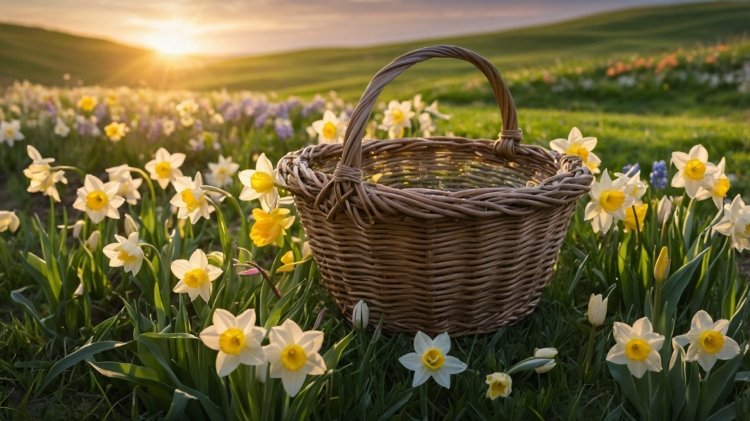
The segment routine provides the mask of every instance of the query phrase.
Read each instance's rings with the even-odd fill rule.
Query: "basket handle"
[[[489,81],[499,108],[502,120],[502,129],[497,147],[512,155],[514,146],[520,142],[522,135],[518,125],[515,105],[510,92],[496,67],[490,62],[475,52],[456,46],[441,45],[418,49],[402,55],[380,70],[373,78],[365,90],[353,112],[344,137],[343,153],[339,166],[354,168],[361,168],[361,144],[371,112],[380,94],[386,85],[411,66],[417,63],[433,58],[455,58],[469,62],[479,69]]]

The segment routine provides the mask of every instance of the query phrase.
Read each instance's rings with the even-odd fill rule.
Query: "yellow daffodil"
[[[494,400],[500,397],[504,398],[509,396],[512,390],[512,379],[510,375],[500,372],[496,372],[486,376],[485,382],[489,386],[486,395],[489,399]]]
[[[117,194],[119,187],[119,183],[115,182],[111,182],[104,183],[98,178],[89,174],[85,176],[84,186],[77,190],[77,198],[73,205],[74,208],[86,213],[92,222],[99,223],[107,217],[114,219],[120,219],[118,208],[126,201]]]
[[[283,245],[283,237],[288,229],[294,222],[295,216],[286,216],[290,213],[289,209],[282,208],[278,208],[268,212],[255,208],[252,213],[255,222],[251,228],[250,236],[255,246],[262,247],[271,244],[275,244],[279,246]]]
[[[208,202],[208,197],[202,186],[202,177],[199,171],[193,181],[188,177],[179,177],[173,184],[176,190],[176,194],[170,199],[170,204],[174,206],[178,209],[177,217],[182,220],[189,218],[191,223],[194,224],[201,218],[210,219],[210,214],[216,209]]]
[[[577,127],[573,127],[571,130],[567,139],[555,139],[550,142],[550,148],[555,151],[561,154],[578,156],[586,167],[594,174],[600,173],[599,167],[601,162],[599,157],[591,151],[597,146],[597,138],[593,137],[584,137],[581,132]]]
[[[133,180],[128,164],[118,166],[105,169],[109,177],[109,181],[119,183],[119,188],[117,194],[125,199],[128,204],[132,205],[136,205],[140,199],[141,196],[138,190],[143,181],[140,177]]]
[[[180,153],[170,154],[165,148],[159,148],[155,154],[155,158],[146,164],[145,168],[150,174],[151,179],[156,180],[163,190],[172,182],[183,175],[180,168],[186,158],[185,154]]]
[[[78,100],[77,106],[80,110],[87,113],[92,112],[96,106],[98,102],[96,98],[92,96],[84,96]]]
[[[663,246],[661,249],[654,266],[654,278],[655,282],[659,283],[663,283],[669,275],[670,267],[670,260],[668,248],[667,246]]]
[[[609,350],[606,360],[615,364],[626,365],[633,376],[640,379],[648,371],[660,372],[663,367],[659,353],[665,338],[652,330],[652,326],[648,318],[644,317],[636,321],[632,327],[624,323],[615,322],[613,328],[613,335],[617,344]]]
[[[316,135],[319,143],[341,143],[346,129],[346,123],[341,119],[337,118],[335,114],[330,110],[326,110],[324,113],[323,118],[312,123],[312,128]]]
[[[703,310],[699,310],[694,316],[691,322],[691,327],[689,332],[683,335],[676,336],[674,339],[680,346],[688,345],[686,361],[697,361],[702,368],[708,373],[715,364],[717,360],[728,360],[734,358],[740,354],[740,348],[736,341],[726,335],[729,324],[729,320],[723,319],[714,322],[709,314]]]
[[[736,195],[731,204],[724,204],[724,211],[722,219],[715,225],[713,226],[712,230],[726,236],[730,237],[734,248],[741,252],[750,248],[750,207],[746,206],[740,195]]]
[[[452,356],[447,355],[451,347],[451,343],[449,335],[445,333],[439,335],[433,339],[419,330],[416,335],[414,341],[414,346],[415,352],[404,355],[399,358],[399,362],[406,368],[415,372],[412,384],[412,387],[416,387],[424,383],[431,377],[441,386],[447,389],[450,389],[450,375],[457,374],[463,372],[467,366],[457,358]]]
[[[710,183],[711,177],[717,170],[716,166],[708,161],[708,151],[701,145],[694,145],[687,154],[683,152],[673,152],[671,161],[678,170],[672,180],[671,185],[679,188],[684,187],[686,192],[690,198],[695,198],[698,192],[702,188],[711,188]]]
[[[137,232],[133,232],[126,238],[115,234],[116,243],[109,244],[103,248],[103,252],[110,260],[110,267],[123,267],[125,272],[130,272],[134,275],[137,275],[141,268],[144,258],[144,254],[140,246],[139,236]]]
[[[323,375],[327,368],[325,362],[319,353],[324,337],[323,332],[314,330],[303,332],[294,321],[287,319],[282,325],[271,328],[269,335],[269,344],[263,347],[267,360],[270,365],[269,372],[270,378],[280,378],[287,394],[292,397],[296,396],[308,375]]]
[[[12,211],[8,211],[4,210],[0,212],[0,233],[8,230],[13,233],[15,233],[20,225],[20,221],[17,215]]]
[[[256,317],[254,309],[249,309],[235,317],[231,312],[220,308],[215,310],[212,318],[213,324],[201,331],[199,336],[204,345],[218,352],[215,365],[217,374],[221,377],[227,376],[241,364],[256,366],[265,366],[266,362],[265,354],[261,344],[266,332],[264,328],[256,326]]]
[[[623,221],[626,229],[633,231],[640,230],[638,231],[643,231],[645,220],[646,215],[648,208],[648,204],[642,203],[637,203],[632,206],[626,210],[626,215]]]
[[[189,260],[182,259],[173,261],[171,265],[171,272],[180,280],[175,286],[173,291],[177,293],[187,293],[191,300],[195,300],[199,295],[206,303],[209,300],[212,288],[212,282],[222,274],[222,270],[215,266],[209,264],[206,254],[202,250],[198,249],[192,253]]]
[[[305,254],[303,249],[303,257],[298,261],[294,261],[295,257],[293,251],[289,250],[282,256],[280,260],[283,265],[276,269],[276,272],[290,272],[294,270],[296,266],[301,264],[307,261],[312,257],[311,254]]]
[[[612,226],[614,221],[625,219],[625,210],[631,206],[634,202],[633,197],[625,191],[627,180],[626,178],[619,177],[614,181],[611,180],[607,170],[604,171],[599,181],[594,181],[591,187],[590,196],[592,200],[586,205],[584,220],[591,221],[594,232],[598,232],[607,233]]]
[[[104,127],[104,131],[106,136],[110,141],[115,142],[122,140],[124,136],[128,133],[129,129],[125,123],[113,122]]]
[[[239,168],[239,164],[233,162],[231,157],[227,158],[220,156],[217,163],[210,163],[208,164],[210,172],[206,175],[207,184],[219,187],[224,187],[232,183],[232,178]]]

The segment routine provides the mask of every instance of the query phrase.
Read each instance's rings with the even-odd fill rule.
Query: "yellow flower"
[[[269,344],[263,347],[267,360],[270,365],[269,374],[271,378],[281,378],[284,389],[289,396],[294,397],[299,391],[308,375],[323,375],[327,368],[325,362],[319,353],[324,337],[323,332],[314,330],[303,332],[294,321],[287,319],[282,325],[271,328],[269,336]]]
[[[257,158],[255,170],[244,170],[239,172],[238,177],[240,181],[244,186],[240,194],[240,200],[247,201],[258,199],[263,210],[267,212],[271,211],[280,205],[291,204],[293,200],[291,197],[280,198],[277,188],[275,184],[278,176],[278,171],[274,169],[273,163],[263,153]]]
[[[202,250],[198,249],[194,251],[189,260],[182,259],[173,261],[171,265],[171,271],[180,280],[172,290],[177,293],[187,293],[192,301],[200,295],[207,303],[210,297],[212,282],[222,274],[222,270],[215,266],[209,264],[206,254]]]
[[[645,222],[645,218],[648,208],[648,204],[640,203],[641,204],[636,204],[627,209],[625,218],[623,222],[626,228],[631,231],[635,231],[637,227],[638,231],[643,231],[644,226]]]
[[[668,246],[663,246],[660,251],[654,267],[654,278],[657,283],[663,283],[669,275],[670,265],[670,259],[668,250]]]
[[[675,337],[674,340],[681,346],[690,345],[687,351],[687,361],[697,361],[702,368],[708,373],[718,360],[729,360],[740,354],[740,348],[736,341],[726,335],[729,324],[728,320],[724,319],[714,322],[709,314],[703,310],[699,310],[694,316],[691,323],[691,328],[688,333]]]
[[[414,338],[414,346],[415,352],[404,355],[399,358],[399,362],[406,368],[415,372],[412,384],[412,387],[416,387],[424,383],[431,377],[441,386],[450,390],[450,375],[461,373],[466,369],[467,365],[455,357],[447,355],[451,347],[451,343],[449,335],[445,333],[439,335],[433,339],[419,330]]]
[[[613,335],[617,344],[609,350],[606,360],[615,364],[625,364],[633,376],[640,378],[648,371],[660,372],[662,368],[661,358],[659,353],[665,337],[652,331],[652,326],[648,318],[644,317],[636,321],[632,327],[624,323],[615,322],[613,328]]]
[[[303,263],[307,261],[311,258],[311,254],[309,254],[309,248],[305,254],[305,251],[303,247],[303,255],[301,260],[297,261],[294,260],[294,253],[290,250],[285,253],[280,260],[283,265],[276,269],[276,272],[290,272],[294,270],[296,266]]]
[[[289,209],[279,208],[273,210],[269,212],[257,208],[252,211],[253,218],[256,220],[251,229],[250,236],[255,246],[262,247],[274,243],[280,247],[283,243],[283,237],[288,229],[294,222],[294,216],[286,216],[290,213]]]
[[[95,108],[97,104],[97,100],[95,97],[89,96],[84,96],[79,100],[77,104],[78,108],[85,112],[91,112]]]
[[[216,309],[212,317],[213,324],[200,332],[200,340],[208,347],[218,351],[215,368],[219,377],[224,377],[233,371],[241,364],[265,367],[266,359],[261,344],[266,332],[264,328],[255,326],[256,318],[254,309],[248,309],[236,317],[228,311],[223,309]]]
[[[486,395],[489,399],[494,400],[500,397],[504,398],[509,396],[512,390],[512,378],[508,374],[500,372],[496,372],[486,376],[486,384],[488,385],[488,389]]]
[[[107,138],[113,142],[117,142],[121,140],[129,130],[125,123],[112,122],[104,128],[105,134]]]

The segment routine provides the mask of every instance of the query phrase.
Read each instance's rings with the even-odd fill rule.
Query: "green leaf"
[[[697,268],[701,263],[703,258],[709,249],[705,249],[693,259],[680,268],[664,282],[662,290],[663,292],[663,301],[669,303],[670,308],[667,313],[671,315],[679,302],[682,295],[687,286],[690,282]]]
[[[150,368],[129,363],[109,361],[95,362],[97,361],[87,361],[88,364],[101,374],[107,377],[131,382],[144,387],[154,386],[161,387],[167,390],[171,389],[169,386],[161,382],[156,372]]]
[[[173,397],[169,410],[165,416],[164,420],[175,420],[184,419],[183,415],[186,407],[189,400],[197,400],[196,396],[193,396],[178,388],[174,390]]]
[[[721,404],[726,397],[731,393],[731,389],[735,380],[736,373],[743,359],[736,357],[725,362],[718,370],[712,371],[702,383],[699,406],[698,419],[705,419],[717,405]]]
[[[622,392],[625,396],[637,410],[641,418],[645,419],[647,414],[645,402],[642,401],[634,383],[633,378],[626,366],[614,364],[610,362],[606,362],[612,376],[618,384]]]
[[[129,344],[128,342],[110,341],[101,341],[99,342],[87,343],[77,350],[55,363],[52,367],[37,391],[37,393],[41,392],[58,376],[66,370],[82,361],[87,360],[99,353],[115,349]]]

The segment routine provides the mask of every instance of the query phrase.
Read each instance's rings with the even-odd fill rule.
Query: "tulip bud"
[[[602,294],[591,294],[588,307],[588,318],[591,325],[595,327],[601,325],[604,321],[606,317],[608,299],[606,298],[602,299]]]
[[[138,232],[139,228],[138,224],[137,223],[129,214],[125,214],[124,221],[124,226],[125,236],[128,237],[131,233],[136,232]]]
[[[99,244],[100,237],[100,233],[97,229],[90,234],[90,235],[86,241],[86,247],[93,251],[97,249]]]
[[[672,201],[670,197],[664,195],[660,200],[657,206],[657,217],[659,224],[663,224],[669,219],[672,209]]]
[[[536,368],[535,371],[539,374],[543,374],[548,372],[553,369],[556,365],[555,357],[559,354],[556,348],[549,347],[547,348],[535,349],[534,357],[539,358],[546,358],[551,360],[544,365]]]
[[[654,268],[654,278],[655,282],[659,283],[663,283],[669,275],[671,261],[669,255],[668,248],[667,246],[663,246],[656,261]]]
[[[369,307],[363,300],[359,300],[355,305],[352,312],[352,323],[355,329],[362,330],[366,328],[368,324],[369,320]]]

